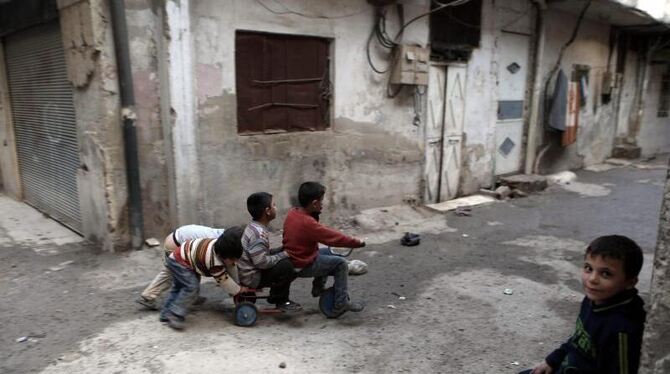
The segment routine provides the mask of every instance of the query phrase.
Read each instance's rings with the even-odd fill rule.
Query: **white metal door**
[[[436,65],[429,66],[429,81],[427,97],[427,120],[425,136],[424,201],[428,203],[439,202],[454,198],[457,193],[460,175],[462,134],[464,114],[465,92],[465,73],[466,69],[464,65]]]
[[[461,163],[462,137],[464,121],[466,65],[448,65],[447,70],[446,97],[445,117],[444,124],[445,128],[443,146],[443,152],[440,185],[440,200],[443,201],[456,198],[459,186]]]
[[[521,34],[502,32],[498,44],[499,55],[498,108],[498,118],[495,131],[496,152],[495,174],[499,175],[517,172],[521,169],[521,157],[523,153],[523,125],[524,103],[529,54],[529,37]]]
[[[425,152],[424,175],[425,186],[424,187],[424,201],[427,203],[434,203],[438,202],[440,183],[440,166],[442,155],[442,142],[444,119],[446,79],[445,69],[445,65],[431,65],[429,68],[429,82],[427,90],[427,119],[425,131]]]

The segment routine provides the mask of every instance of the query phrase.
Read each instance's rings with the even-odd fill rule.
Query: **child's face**
[[[602,304],[612,297],[625,290],[634,287],[637,282],[637,278],[627,279],[624,269],[624,265],[622,260],[597,256],[593,257],[587,253],[582,271],[582,282],[585,294],[588,298],[596,304]]]
[[[274,198],[272,198],[270,205],[270,207],[266,208],[265,213],[266,211],[267,216],[270,221],[276,218],[276,212],[277,210],[276,205],[274,201]]]
[[[319,213],[322,211],[323,207],[323,201],[324,197],[322,195],[322,197],[316,200],[313,200],[311,204],[309,205],[308,210],[309,211],[313,213]]]

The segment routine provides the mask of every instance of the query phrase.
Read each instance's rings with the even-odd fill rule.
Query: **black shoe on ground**
[[[168,326],[176,330],[183,330],[184,328],[184,317],[179,316],[173,313],[168,313],[165,317]]]
[[[139,298],[134,301],[148,309],[153,310],[158,310],[158,306],[156,305],[156,301],[154,300],[147,299],[141,296]]]
[[[276,304],[277,308],[285,312],[289,313],[293,313],[298,312],[302,310],[302,306],[294,301],[289,300],[287,301],[282,303],[278,303]]]
[[[333,309],[333,313],[335,314],[339,314],[347,311],[354,312],[360,312],[364,310],[365,308],[365,303],[358,301],[354,301],[348,300],[344,303],[339,305],[335,305]]]
[[[204,304],[206,302],[207,298],[205,297],[199,296],[192,305],[197,306]]]
[[[311,295],[314,297],[319,297],[325,290],[324,286],[322,285],[315,285],[313,284],[311,291]]]

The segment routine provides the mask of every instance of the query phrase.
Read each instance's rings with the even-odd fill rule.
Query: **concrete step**
[[[638,159],[641,155],[641,147],[627,144],[620,144],[613,148],[611,157],[621,159]]]
[[[519,174],[511,176],[503,177],[499,177],[499,181],[502,185],[507,186],[512,190],[519,190],[526,193],[532,193],[536,192],[541,191],[547,188],[547,178],[543,176],[534,174]]]

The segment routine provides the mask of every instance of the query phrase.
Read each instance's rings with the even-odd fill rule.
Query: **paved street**
[[[578,280],[583,251],[588,242],[599,235],[615,233],[630,236],[642,246],[646,257],[639,288],[644,298],[648,297],[652,256],[656,241],[661,195],[665,181],[667,160],[665,156],[638,165],[616,167],[598,172],[580,171],[576,183],[550,186],[546,191],[524,198],[473,207],[471,217],[459,217],[452,213],[378,218],[390,226],[379,232],[359,232],[376,239],[352,256],[369,264],[369,274],[350,278],[351,297],[367,301],[367,309],[360,314],[349,313],[334,321],[320,315],[316,299],[309,297],[310,280],[301,279],[294,283],[292,298],[304,306],[304,312],[294,315],[262,316],[252,329],[233,325],[229,300],[208,281],[202,285],[207,302],[188,317],[186,330],[178,333],[159,323],[157,313],[140,309],[132,300],[162,266],[157,248],[119,254],[100,253],[69,231],[29,207],[0,195],[0,344],[0,373],[200,373],[204,372],[311,373],[351,372],[368,373],[411,372],[469,373],[513,373],[537,362],[569,335],[582,297]],[[398,240],[406,227],[423,234],[418,247],[402,247]],[[392,208],[377,214],[393,214]],[[509,287],[511,296],[502,292]]]

